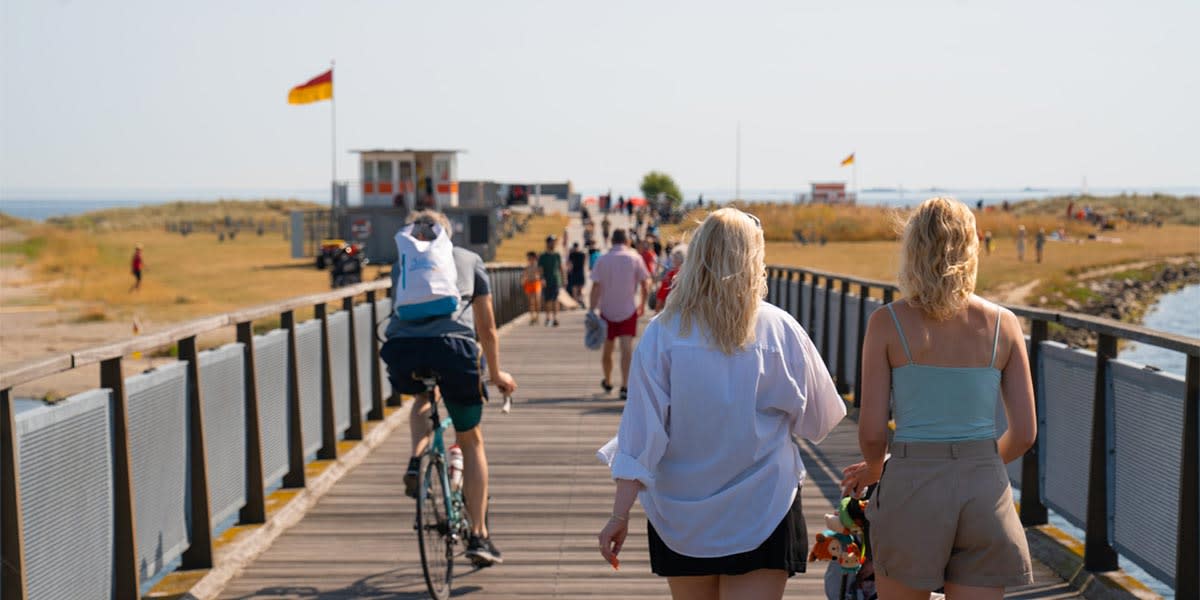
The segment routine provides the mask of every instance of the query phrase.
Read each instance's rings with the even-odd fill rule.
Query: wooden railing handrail
[[[214,330],[268,317],[274,317],[283,312],[338,301],[372,291],[386,290],[391,287],[391,278],[383,278],[336,289],[287,299],[201,318],[176,325],[164,330],[103,345],[90,347],[67,353],[62,353],[28,362],[0,372],[0,390],[6,390],[31,381],[136,352],[147,352],[172,344],[179,340]],[[520,269],[520,265],[505,263],[490,263],[487,267],[491,270]]]
[[[1055,323],[1068,327],[1165,348],[1192,356],[1200,357],[1200,338],[1160,331],[1111,319],[1078,313],[1013,304],[999,303],[1018,316]],[[885,290],[889,289],[899,295],[899,287],[893,282],[888,282],[796,267],[770,266],[768,267],[783,273],[802,274]]]

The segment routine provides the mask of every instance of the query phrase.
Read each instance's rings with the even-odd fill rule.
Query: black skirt
[[[773,532],[756,548],[745,552],[719,557],[701,558],[682,555],[669,548],[661,539],[652,525],[647,521],[649,551],[652,572],[663,577],[723,575],[742,575],[758,569],[774,569],[785,570],[789,577],[806,571],[806,557],[808,550],[807,531],[801,504],[801,491],[798,489],[793,503]]]

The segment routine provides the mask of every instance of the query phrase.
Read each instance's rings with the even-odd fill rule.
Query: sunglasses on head
[[[761,221],[758,217],[751,213],[741,211],[745,215],[750,218],[760,231],[762,229],[762,225]]]

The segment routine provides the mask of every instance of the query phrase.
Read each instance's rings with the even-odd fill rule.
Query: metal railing
[[[1020,519],[1025,526],[1047,524],[1047,495],[1062,499],[1064,492],[1086,495],[1085,509],[1066,513],[1085,531],[1084,567],[1096,572],[1118,569],[1116,544],[1137,564],[1175,589],[1178,598],[1200,597],[1200,394],[1200,339],[1167,333],[1087,315],[1015,305],[1003,305],[1018,316],[1030,320],[1029,352],[1039,424],[1037,441],[1023,457],[1018,472],[1011,472],[1015,487],[1021,488]],[[861,356],[867,315],[901,294],[894,283],[797,268],[768,267],[768,301],[786,310],[805,325],[843,393],[853,391],[856,403],[861,396]],[[1147,504],[1113,502],[1138,496],[1130,488],[1161,503],[1178,500],[1177,515],[1162,511],[1175,520],[1173,563],[1162,554],[1156,559],[1129,542],[1134,521],[1144,531]],[[1144,370],[1118,360],[1118,340],[1138,342],[1186,354],[1185,378]],[[1063,418],[1050,415],[1047,408],[1064,408],[1076,422],[1090,412],[1078,437],[1087,441],[1086,448],[1046,456],[1049,440],[1072,433]],[[1047,340],[1050,323],[1099,334],[1096,353],[1073,350]],[[1062,490],[1047,483],[1047,469],[1066,469],[1073,464],[1086,465],[1086,490]],[[1135,391],[1151,390],[1178,413],[1149,415],[1126,390],[1134,373],[1143,382]],[[1152,417],[1159,419],[1141,430],[1169,431],[1178,426],[1179,434],[1169,439],[1133,438],[1119,434]],[[1058,384],[1064,356],[1078,366],[1073,387]],[[1178,498],[1162,498],[1164,478],[1168,488],[1178,484]],[[1168,531],[1153,532],[1160,548],[1171,546],[1162,542]],[[1065,501],[1049,499],[1056,509]],[[1126,464],[1135,459],[1154,464]],[[1178,456],[1178,471],[1169,467]]]
[[[384,419],[384,404],[397,405],[398,397],[385,398],[386,377],[380,359],[379,325],[387,319],[389,278],[205,318],[153,334],[46,358],[0,373],[0,591],[6,600],[107,595],[117,598],[138,598],[145,578],[160,574],[175,557],[183,570],[213,567],[213,537],[223,514],[236,515],[237,524],[264,524],[271,473],[264,473],[264,450],[274,450],[282,475],[275,482],[288,489],[306,486],[306,447],[316,447],[315,459],[337,459],[339,439],[362,440],[365,422]],[[20,384],[99,363],[99,389],[17,416],[12,390]],[[490,265],[491,295],[498,325],[509,321],[526,311],[519,266]],[[123,357],[175,345],[179,361],[140,375],[124,376]],[[236,342],[216,351],[200,352],[196,336],[225,327],[236,327]],[[279,318],[280,328],[260,337],[253,333],[254,322]],[[281,399],[277,406],[260,403],[260,390],[269,390]],[[313,307],[314,321],[298,325],[296,311]],[[72,555],[76,548],[94,569],[88,573]],[[170,482],[159,487],[138,489],[137,481]],[[263,446],[266,433],[276,434],[278,448]],[[268,363],[286,370],[286,374],[257,371]],[[157,548],[138,547],[157,531]],[[236,490],[220,489],[232,472]],[[318,382],[316,391],[302,386],[302,377]],[[331,314],[326,305],[340,302],[342,310]],[[257,344],[273,357],[255,357]],[[39,453],[21,454],[23,442]],[[81,471],[87,457],[100,461]],[[139,539],[139,522],[151,525]],[[38,506],[22,504],[23,492]],[[223,447],[211,447],[212,439],[224,442]],[[71,490],[78,484],[95,488]],[[206,420],[206,402],[213,411]],[[319,428],[310,422],[319,414]]]

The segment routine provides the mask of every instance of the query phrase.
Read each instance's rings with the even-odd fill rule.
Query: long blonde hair
[[[663,311],[663,318],[679,317],[682,334],[687,336],[695,325],[709,336],[711,342],[727,355],[743,349],[753,341],[758,304],[767,292],[765,272],[765,243],[761,227],[753,216],[733,208],[724,208],[710,213],[699,226],[688,245],[688,257],[674,280]]]
[[[944,197],[934,197],[923,202],[909,217],[904,226],[902,238],[902,259],[898,277],[900,290],[910,304],[936,320],[947,320],[965,307],[976,286],[979,244],[974,216],[968,207],[956,200]]]

